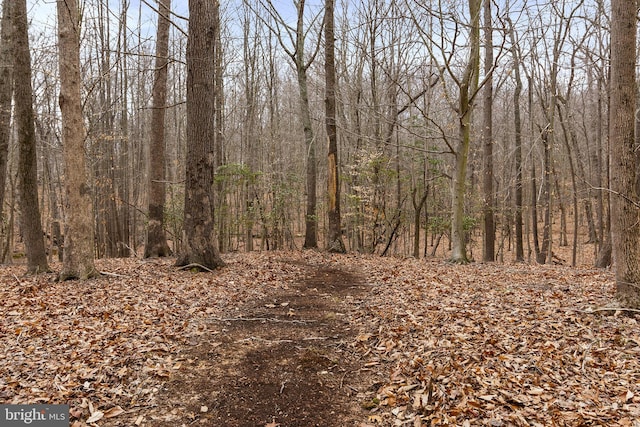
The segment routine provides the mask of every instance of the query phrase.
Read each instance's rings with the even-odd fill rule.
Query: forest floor
[[[170,260],[99,260],[98,266],[106,275],[87,282],[54,282],[55,274],[25,277],[21,266],[0,267],[0,403],[69,403],[73,426],[149,426],[298,427],[475,425],[502,426],[640,426],[640,327],[637,313],[606,308],[613,304],[613,274],[606,270],[520,264],[486,264],[452,265],[441,260],[417,260],[303,251],[227,254],[227,267],[213,273],[177,270]]]

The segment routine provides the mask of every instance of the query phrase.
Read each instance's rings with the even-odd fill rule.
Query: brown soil
[[[349,350],[356,332],[349,326],[349,312],[357,307],[359,297],[367,287],[357,275],[326,266],[305,265],[308,274],[304,280],[284,287],[263,299],[248,301],[227,316],[211,318],[200,339],[180,356],[184,363],[175,376],[168,381],[157,397],[158,406],[144,420],[154,426],[197,425],[235,427],[279,427],[341,426],[358,425],[364,414],[357,401],[357,393],[367,388],[371,381],[362,376],[359,359]]]

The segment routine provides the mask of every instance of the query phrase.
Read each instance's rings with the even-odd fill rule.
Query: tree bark
[[[336,87],[335,52],[334,17],[334,0],[327,0],[325,4],[325,71],[326,97],[325,101],[326,127],[328,142],[328,175],[327,179],[328,197],[328,236],[327,249],[331,252],[342,253],[346,252],[342,238],[340,208],[340,189],[336,117],[336,99],[335,95]]]
[[[189,5],[189,34],[187,48],[187,155],[184,214],[184,227],[185,239],[183,251],[177,259],[176,265],[182,266],[194,263],[212,270],[225,265],[219,254],[215,231],[214,212],[215,208],[214,189],[214,176],[217,150],[216,145],[220,143],[219,137],[216,108],[218,104],[216,97],[220,95],[219,81],[215,76],[217,66],[216,61],[221,57],[216,50],[215,33],[219,30],[220,22],[218,12],[219,4],[218,0],[190,0]]]
[[[485,47],[484,70],[486,77],[484,89],[483,118],[483,131],[482,135],[484,151],[483,149],[484,173],[483,189],[484,197],[483,210],[484,228],[483,261],[488,262],[495,261],[495,199],[493,187],[493,181],[494,177],[493,168],[493,129],[492,125],[493,115],[493,80],[492,76],[493,62],[493,44],[491,8],[491,0],[484,0],[484,19]]]
[[[26,0],[15,0],[13,13],[15,37],[14,52],[14,73],[21,78],[15,79],[15,120],[19,149],[19,169],[20,217],[20,224],[26,251],[28,274],[40,273],[49,271],[44,242],[44,235],[41,220],[38,196],[37,161],[34,117],[32,100],[33,96],[31,81],[31,69],[26,4]]]
[[[515,149],[514,158],[516,174],[515,189],[515,214],[514,218],[515,226],[515,239],[516,253],[515,260],[518,262],[524,262],[523,223],[523,190],[522,167],[522,127],[520,105],[520,100],[522,89],[522,81],[520,73],[520,57],[515,38],[513,23],[509,19],[509,34],[512,45],[513,67],[515,81],[516,85],[513,92],[514,111]]]
[[[164,208],[166,196],[165,149],[165,112],[166,106],[167,84],[168,53],[170,0],[159,0],[158,21],[156,48],[155,78],[153,88],[153,104],[149,158],[149,190],[148,211],[149,219],[144,257],[165,257],[171,254],[166,238],[164,227]]]
[[[306,151],[307,164],[306,169],[306,201],[305,224],[305,235],[304,248],[318,248],[317,237],[317,178],[316,149],[311,119],[308,91],[307,76],[307,71],[310,64],[305,64],[304,50],[305,37],[304,24],[304,10],[305,0],[297,2],[298,16],[296,31],[296,49],[293,58],[296,66],[300,100],[301,116],[303,127]]]
[[[481,0],[469,0],[469,12],[471,20],[469,54],[464,74],[459,85],[460,89],[458,106],[459,124],[459,141],[455,155],[455,167],[452,191],[452,219],[451,242],[452,246],[451,261],[457,263],[468,263],[466,235],[464,228],[464,216],[467,168],[471,135],[471,118],[473,106],[472,97],[477,91],[478,85],[480,52],[479,39],[479,23],[481,4]]]
[[[11,116],[11,105],[13,90],[13,31],[11,15],[11,8],[12,2],[8,0],[4,0],[2,4],[2,19],[0,23],[0,64],[3,64],[0,68],[0,215],[1,217],[4,205],[9,147]]]
[[[430,187],[426,186],[423,194],[419,202],[418,202],[416,198],[417,192],[417,188],[414,188],[412,196],[412,201],[414,209],[414,230],[413,257],[418,259],[420,254],[420,220],[421,212],[426,202],[429,192],[429,188]],[[428,244],[425,238],[425,246]]]
[[[611,176],[611,216],[616,219],[612,222],[612,243],[616,274],[616,297],[623,306],[640,309],[640,224],[639,210],[640,202],[640,195],[636,186],[638,177],[634,127],[634,114],[636,107],[636,81],[635,74],[636,52],[636,2],[625,0],[611,0],[611,73],[610,96],[610,126],[609,133],[612,171]]]
[[[80,47],[80,13],[77,0],[57,0],[59,55],[60,89],[59,102],[62,118],[62,133],[65,176],[64,182],[66,199],[63,265],[59,280],[76,279],[86,279],[99,275],[94,265],[94,216],[91,187],[88,183],[85,155],[85,132],[82,111],[80,65],[79,51]]]

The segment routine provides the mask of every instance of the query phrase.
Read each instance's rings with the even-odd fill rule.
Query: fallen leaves
[[[99,269],[115,273],[85,282],[54,282],[54,275],[28,276],[15,281],[13,275],[22,273],[23,266],[3,267],[0,279],[0,316],[4,319],[0,326],[0,400],[4,403],[69,403],[73,423],[98,425],[108,425],[108,420],[129,416],[128,425],[142,425],[144,416],[126,413],[153,403],[160,385],[173,375],[179,374],[182,364],[179,349],[197,342],[204,332],[209,316],[233,313],[236,305],[249,298],[262,296],[271,289],[282,287],[299,272],[299,267],[273,264],[271,254],[255,254],[238,260],[228,257],[230,267],[214,274],[197,274],[187,271],[177,271],[172,264],[173,260],[98,260]]]
[[[412,425],[418,417],[424,425],[583,425],[627,425],[625,420],[640,420],[640,400],[636,396],[640,388],[640,329],[633,315],[606,316],[601,313],[583,313],[590,307],[605,305],[612,297],[612,274],[604,271],[543,266],[480,264],[455,266],[436,261],[392,260],[386,262],[361,259],[360,265],[372,285],[372,294],[361,307],[360,330],[352,345],[375,364],[364,363],[378,370],[382,383],[378,389],[360,396],[366,402],[378,397],[380,404],[372,410],[384,418],[384,425]]]
[[[146,425],[153,420],[145,417],[144,408],[159,404],[155,397],[166,380],[181,374],[183,348],[195,345],[206,336],[211,319],[234,321],[265,321],[246,317],[236,309],[243,300],[257,299],[270,311],[290,307],[287,301],[269,299],[270,289],[285,289],[303,274],[297,264],[280,262],[283,258],[300,259],[307,263],[330,264],[363,277],[370,289],[366,295],[344,300],[352,310],[345,314],[354,333],[348,349],[362,361],[361,370],[379,382],[341,388],[337,393],[356,390],[364,426],[435,426],[439,425],[538,426],[602,425],[640,427],[640,327],[635,313],[603,310],[613,298],[613,275],[608,271],[548,266],[474,264],[462,266],[433,261],[298,252],[241,254],[226,257],[229,267],[211,274],[175,270],[170,261],[100,260],[99,268],[116,274],[86,282],[54,282],[51,276],[12,278],[21,268],[4,266],[0,285],[0,318],[0,399],[5,403],[69,403],[73,426],[116,425],[114,420],[124,420],[121,425]],[[211,402],[199,402],[193,411],[205,415],[211,413]],[[274,418],[266,427],[278,426]]]

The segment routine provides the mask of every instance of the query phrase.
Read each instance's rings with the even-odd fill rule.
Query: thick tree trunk
[[[189,13],[190,17],[187,50],[187,154],[184,214],[184,225],[185,239],[183,251],[178,258],[176,264],[182,266],[194,263],[209,269],[225,266],[219,254],[215,231],[214,212],[215,208],[214,189],[214,177],[218,139],[219,135],[218,128],[222,124],[216,122],[216,97],[221,95],[218,80],[214,78],[216,71],[215,59],[220,58],[216,51],[216,43],[213,36],[221,24],[217,12],[219,5],[218,0],[190,0],[189,5]]]
[[[46,254],[38,197],[37,163],[35,130],[32,100],[31,71],[26,4],[26,0],[15,0],[13,13],[15,37],[14,52],[15,75],[21,76],[15,80],[15,119],[19,149],[19,169],[20,217],[20,224],[26,250],[28,273],[40,273],[49,271]]]
[[[80,61],[79,57],[80,39],[80,26],[77,0],[58,0],[57,6],[58,16],[59,47],[60,87],[59,101],[62,117],[62,136],[64,148],[65,182],[66,199],[63,268],[59,276],[61,280],[72,279],[85,279],[99,275],[94,265],[94,236],[92,195],[91,188],[88,184],[84,142],[85,136],[81,99]]]
[[[164,208],[166,196],[165,169],[165,115],[167,86],[168,44],[170,24],[169,18],[170,6],[170,0],[159,0],[155,77],[153,88],[153,104],[149,158],[149,191],[148,210],[149,220],[147,232],[144,257],[162,257],[169,256],[171,252],[167,243],[164,227]]]
[[[327,179],[328,199],[328,236],[327,249],[331,252],[344,253],[346,250],[342,238],[340,208],[340,190],[336,118],[336,99],[335,95],[336,87],[335,52],[334,19],[334,0],[327,0],[325,4],[325,72],[326,94],[325,104],[326,122],[326,128],[328,140],[328,175]]]
[[[452,215],[451,238],[452,251],[451,254],[451,261],[458,263],[468,263],[466,248],[466,242],[464,230],[464,215],[468,156],[470,143],[470,120],[468,116],[471,114],[469,110],[460,121],[460,143],[457,148],[455,156],[455,168],[452,193]]]
[[[622,305],[638,309],[640,305],[640,223],[639,211],[640,199],[636,185],[638,177],[634,127],[634,114],[636,107],[636,81],[635,74],[636,52],[636,2],[625,0],[612,0],[611,58],[610,115],[609,137],[611,146],[611,163],[612,167],[611,180],[611,204],[612,230],[613,256],[616,268],[616,297]]]

